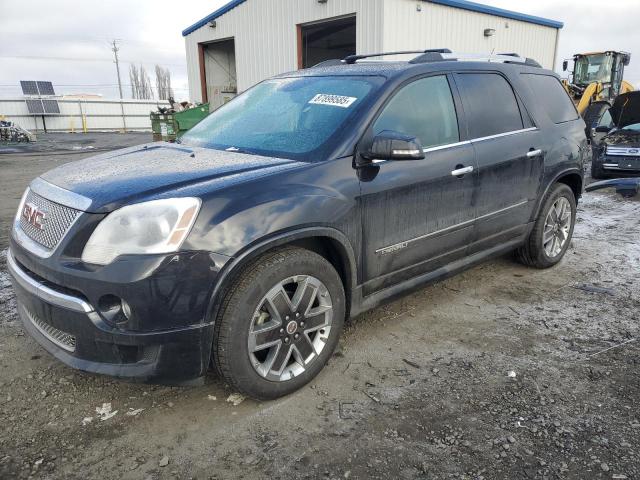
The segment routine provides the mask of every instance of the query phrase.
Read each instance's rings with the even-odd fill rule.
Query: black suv
[[[312,379],[324,366],[336,346],[344,321],[414,287],[441,278],[514,249],[520,262],[543,269],[558,263],[569,246],[583,181],[583,162],[590,153],[583,123],[556,75],[514,55],[465,62],[445,53],[427,52],[408,62],[371,62],[354,56],[310,69],[281,75],[260,83],[211,114],[175,144],[155,143],[116,151],[61,166],[34,180],[24,194],[14,223],[8,260],[25,328],[44,348],[67,365],[87,371],[160,382],[200,382],[211,363],[231,386],[255,398],[270,399],[292,392]]]

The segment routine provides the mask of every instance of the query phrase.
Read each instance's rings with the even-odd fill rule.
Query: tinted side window
[[[465,110],[469,123],[469,133],[471,139],[489,136],[522,129],[523,123],[519,107],[514,93],[510,85],[500,74],[480,73],[469,74],[465,73],[457,75],[465,100]]]
[[[446,76],[435,76],[417,80],[404,87],[393,96],[373,125],[374,135],[386,130],[390,130],[417,137],[425,148],[457,142],[459,138],[457,119],[453,98]]]
[[[526,74],[522,75],[532,89],[536,99],[546,111],[552,121],[556,124],[577,119],[578,115],[573,103],[557,78],[548,75]]]

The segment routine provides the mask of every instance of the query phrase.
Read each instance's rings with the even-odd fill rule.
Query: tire
[[[558,263],[563,257],[570,244],[574,228],[576,215],[576,200],[573,192],[569,186],[561,183],[557,183],[550,188],[545,197],[531,233],[524,245],[516,251],[516,258],[525,265],[541,269],[550,267]],[[566,229],[564,222],[560,222],[564,227],[549,231],[549,221],[553,222],[552,207],[556,212],[559,205],[565,205],[565,212],[568,208],[570,213],[566,221]],[[542,241],[549,239],[549,234],[556,238],[556,243],[552,245],[549,241]],[[565,239],[562,244],[557,243],[563,238]]]
[[[270,400],[292,393],[313,379],[325,365],[337,345],[345,318],[345,293],[340,277],[332,265],[320,255],[302,248],[286,247],[265,254],[246,267],[228,290],[215,320],[213,350],[213,361],[224,379],[237,391],[258,400]]]

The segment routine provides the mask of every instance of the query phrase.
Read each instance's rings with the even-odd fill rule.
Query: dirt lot
[[[624,200],[609,192],[584,195],[572,247],[560,265],[548,271],[529,270],[504,257],[363,315],[349,324],[338,351],[316,381],[291,396],[267,404],[246,400],[235,405],[227,400],[232,393],[212,373],[203,387],[179,388],[134,384],[74,371],[58,363],[21,330],[5,265],[8,228],[21,193],[32,176],[84,154],[43,157],[0,155],[0,400],[0,478],[128,479],[165,478],[397,478],[518,479],[523,478],[640,479],[640,288],[637,278],[640,264],[640,200]],[[102,421],[95,410],[108,402],[116,414]]]

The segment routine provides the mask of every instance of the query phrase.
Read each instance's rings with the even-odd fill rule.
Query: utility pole
[[[117,44],[118,40],[114,39],[111,44],[112,46],[112,50],[114,54],[114,62],[116,66],[117,73],[120,102],[121,111],[123,124],[123,133],[127,131],[126,121],[123,103],[123,97],[121,79],[120,74],[118,53],[119,49]]]

